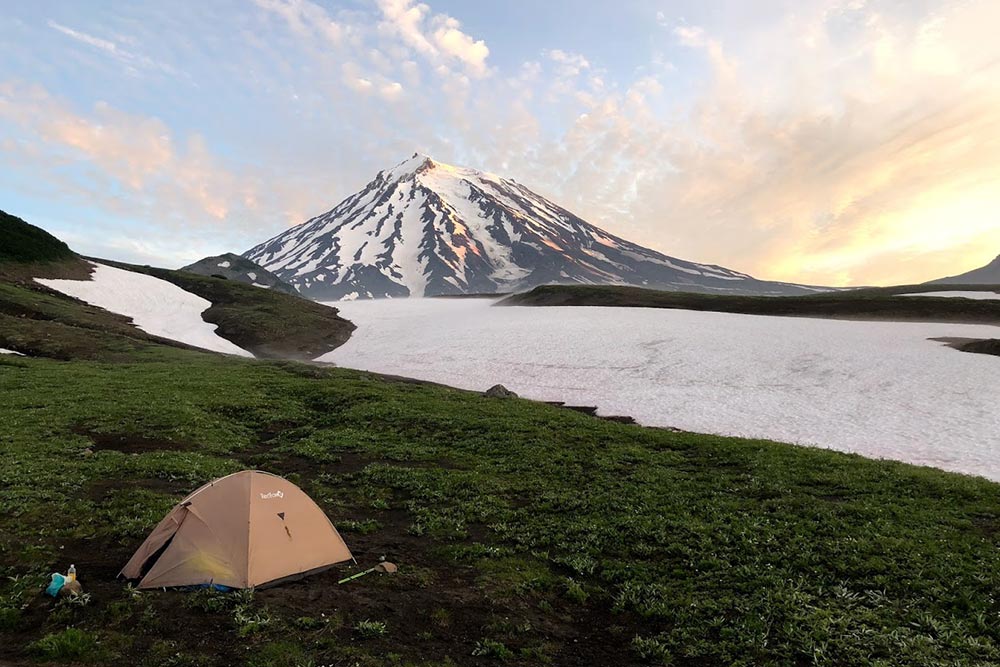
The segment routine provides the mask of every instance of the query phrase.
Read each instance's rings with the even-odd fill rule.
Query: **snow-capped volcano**
[[[759,281],[748,275],[720,267],[675,259],[611,235],[512,180],[473,169],[454,167],[417,154],[390,169],[382,171],[363,189],[328,211],[243,253],[309,297],[319,300],[507,292],[529,289],[542,284],[622,284],[672,290],[727,293],[800,294],[812,290],[796,285]]]

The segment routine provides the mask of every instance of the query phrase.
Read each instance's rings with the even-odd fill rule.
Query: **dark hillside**
[[[73,259],[76,255],[65,243],[43,230],[5,212],[0,211],[0,259],[0,263],[11,262],[25,263],[30,262],[52,262]]]
[[[90,267],[62,241],[42,229],[6,212],[0,211],[0,278],[15,281],[25,281],[35,277],[85,279],[90,273]]]
[[[598,306],[663,308],[778,316],[821,317],[847,319],[900,320],[1000,324],[1000,299],[972,299],[899,296],[900,294],[955,290],[1000,291],[1000,286],[919,285],[837,291],[804,296],[765,296],[715,295],[655,290],[621,286],[571,286],[549,285],[509,297],[497,304],[503,306]]]

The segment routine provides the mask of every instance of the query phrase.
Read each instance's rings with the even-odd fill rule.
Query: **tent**
[[[140,580],[138,588],[153,588],[195,585],[216,585],[234,588],[249,588],[315,572],[354,558],[350,550],[323,511],[299,488],[283,478],[262,471],[245,470],[213,481],[199,488],[174,507],[152,532],[121,571],[121,576]]]

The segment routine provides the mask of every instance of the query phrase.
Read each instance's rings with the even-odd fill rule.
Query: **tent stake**
[[[343,584],[366,575],[374,571],[377,569],[373,567],[361,572],[355,574],[346,578],[342,579],[338,581],[338,585]]]

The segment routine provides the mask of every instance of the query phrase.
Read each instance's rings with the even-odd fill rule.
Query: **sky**
[[[983,266],[1000,253],[1000,39],[1000,3],[995,0],[663,0],[471,2],[467,0],[196,0],[119,2],[41,0],[4,6],[0,31],[0,208],[43,227],[88,255],[172,267],[226,251],[241,252],[336,205],[384,170],[419,151],[447,163],[491,171],[516,180],[612,233],[676,257],[724,266],[768,279],[837,286],[921,282]]]

